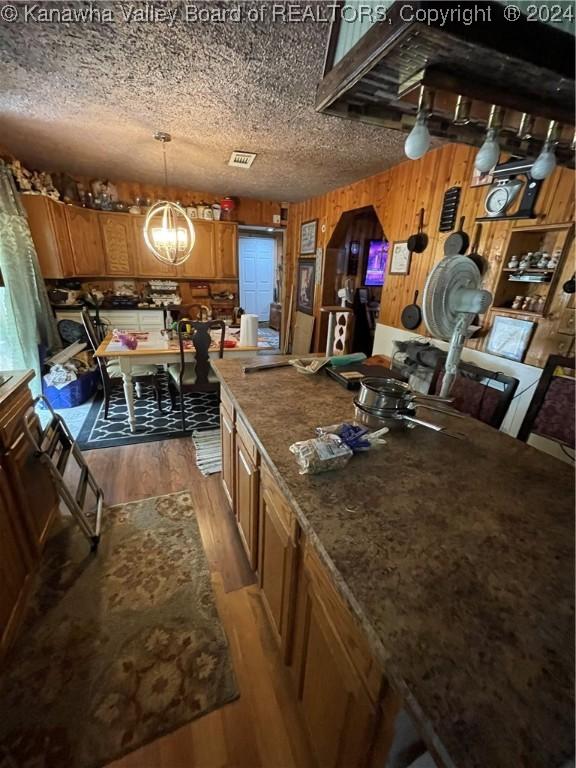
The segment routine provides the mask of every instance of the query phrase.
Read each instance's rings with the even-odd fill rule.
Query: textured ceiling
[[[265,7],[263,22],[187,23],[182,19],[184,3],[150,3],[147,7],[177,10],[176,24],[125,21],[123,15],[131,9],[143,10],[146,3],[91,3],[114,14],[113,23],[52,23],[24,20],[24,6],[19,7],[20,19],[10,24],[0,20],[0,143],[31,167],[89,176],[157,183],[164,182],[159,145],[151,139],[155,130],[171,131],[174,140],[169,148],[169,184],[193,189],[282,200],[300,200],[378,172],[403,159],[403,135],[390,131],[316,113],[313,106],[317,84],[321,78],[329,25],[319,22],[272,22],[269,2],[246,4],[242,9]],[[259,153],[250,170],[228,168],[227,159],[234,148]],[[63,3],[39,3],[45,8],[63,8]],[[223,5],[210,3],[211,10]]]

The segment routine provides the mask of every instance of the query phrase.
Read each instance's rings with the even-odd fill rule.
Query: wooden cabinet
[[[217,222],[214,226],[215,271],[218,277],[236,279],[238,275],[237,240],[237,224],[229,222]]]
[[[65,210],[67,206],[42,195],[22,195],[21,199],[26,212],[42,275],[46,278],[64,278],[74,274],[74,267],[72,257],[72,251]]]
[[[39,558],[52,521],[58,509],[56,490],[49,474],[34,455],[34,449],[24,430],[24,418],[33,401],[27,383],[32,377],[32,372],[11,372],[11,377],[0,389],[0,655],[6,650],[13,639],[22,616],[31,574]],[[33,431],[39,428],[37,416],[31,416],[28,424]]]
[[[273,629],[279,642],[284,660],[289,661],[291,650],[291,635],[296,583],[296,541],[297,525],[291,511],[267,468],[262,467],[261,475],[259,519],[259,582],[264,603]]]
[[[108,214],[102,213],[99,217],[100,228],[104,253],[105,273],[111,276],[135,275],[135,269],[136,235],[130,219],[124,214]]]
[[[6,470],[0,464],[0,659],[8,647],[22,616],[32,573],[32,560],[27,547],[25,535],[19,523],[17,515],[18,509],[8,478]]]
[[[234,494],[234,478],[235,434],[233,417],[226,409],[222,403],[220,409],[221,438],[222,444],[222,479],[224,491],[233,510],[235,509]]]
[[[217,277],[215,258],[214,243],[215,239],[214,232],[214,222],[198,220],[194,220],[195,238],[195,244],[190,256],[184,264],[180,265],[177,269],[179,276],[193,278],[213,278]]]
[[[372,745],[380,715],[378,700],[380,696],[381,676],[372,659],[365,640],[335,589],[326,570],[311,548],[307,545],[298,588],[298,601],[296,614],[293,665],[297,696],[301,706],[312,747],[322,768],[349,768],[366,765]]]
[[[138,276],[145,277],[154,277],[164,279],[172,279],[177,277],[177,268],[160,262],[153,254],[146,244],[144,237],[144,230],[145,216],[131,215],[130,222],[132,227],[133,239],[135,251],[136,272]]]
[[[101,233],[99,222],[100,214],[96,211],[68,205],[65,209],[72,248],[72,253],[75,275],[80,276],[100,276],[106,274]]]
[[[257,449],[241,420],[237,420],[236,429],[235,474],[235,505],[238,528],[242,542],[252,569],[257,570],[259,499],[259,471],[258,467],[259,459]]]

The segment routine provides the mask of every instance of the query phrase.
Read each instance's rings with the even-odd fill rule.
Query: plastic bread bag
[[[315,431],[318,436],[329,434],[333,434],[339,437],[351,448],[354,453],[370,450],[372,448],[387,444],[383,437],[389,430],[387,426],[372,432],[366,427],[353,422],[344,422],[325,426],[317,427]]]
[[[324,434],[314,438],[292,444],[289,449],[296,457],[300,470],[300,474],[316,474],[344,467],[353,455],[353,451],[335,434]]]

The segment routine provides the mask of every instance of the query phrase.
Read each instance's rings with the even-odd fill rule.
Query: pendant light
[[[548,130],[545,142],[543,146],[542,150],[532,166],[530,174],[534,180],[543,180],[550,176],[556,167],[556,158],[554,148],[556,135],[557,121],[551,121]]]
[[[188,259],[195,244],[195,234],[194,225],[182,207],[179,204],[163,200],[156,203],[149,210],[144,223],[144,236],[146,244],[155,257],[161,262],[173,266],[181,265]],[[168,181],[166,151],[166,144],[172,140],[170,134],[162,132],[156,132],[153,137],[162,144],[164,167],[165,186],[168,187]]]
[[[425,155],[430,146],[431,138],[427,125],[428,117],[432,107],[432,94],[422,87],[420,92],[417,117],[416,122],[413,128],[406,138],[404,148],[406,156],[412,160],[418,159]]]
[[[476,156],[475,163],[475,168],[482,173],[488,172],[498,161],[500,153],[500,147],[498,141],[498,130],[501,128],[503,112],[502,108],[495,105],[493,105],[490,112],[487,128],[486,138]]]

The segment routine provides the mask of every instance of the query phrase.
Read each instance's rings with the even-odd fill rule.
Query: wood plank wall
[[[488,186],[470,187],[476,149],[464,145],[450,144],[429,152],[419,161],[406,161],[382,173],[334,190],[322,196],[291,205],[288,225],[285,297],[289,298],[298,256],[300,226],[303,221],[318,219],[318,245],[325,249],[341,215],[345,211],[369,205],[373,206],[381,222],[386,238],[392,242],[405,240],[417,230],[419,209],[425,208],[425,230],[430,241],[424,253],[413,255],[409,276],[388,275],[382,294],[380,323],[401,328],[400,317],[403,307],[412,302],[415,290],[420,290],[420,299],[430,270],[443,256],[443,247],[447,234],[437,232],[444,191],[453,186],[462,186],[459,214],[466,217],[465,229],[473,239],[476,217],[484,215],[484,199]],[[478,251],[490,261],[484,283],[492,291],[500,273],[504,251],[510,231],[515,226],[572,222],[574,218],[574,171],[559,167],[543,184],[537,204],[538,219],[529,221],[483,223]],[[555,302],[552,307],[553,315],[541,322],[525,361],[542,366],[551,347],[544,340],[554,335],[562,306]],[[320,337],[319,313],[322,291],[317,287],[315,303],[315,349],[321,351],[325,342]],[[564,271],[571,276],[574,266],[570,256]],[[484,340],[470,341],[471,346],[482,348]],[[426,330],[423,323],[416,332],[424,334]]]

